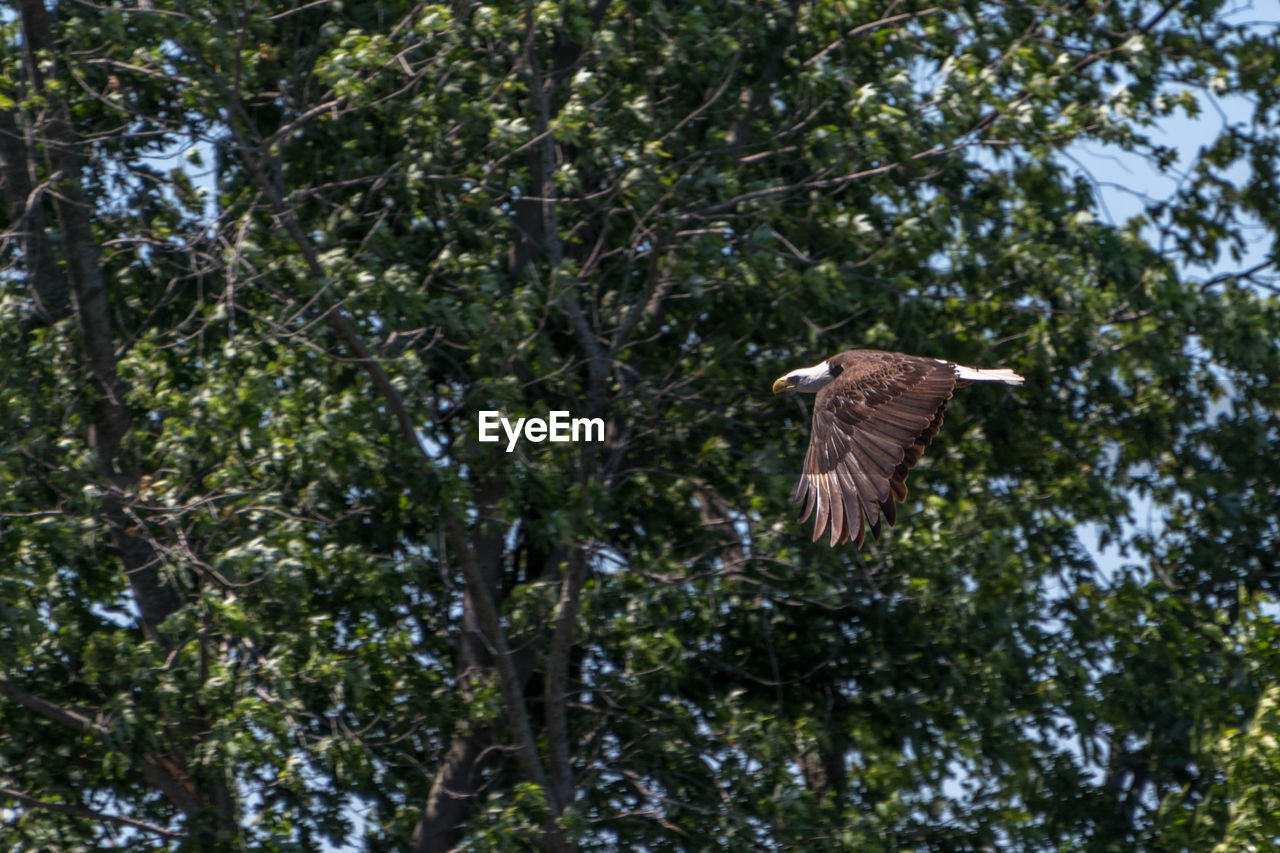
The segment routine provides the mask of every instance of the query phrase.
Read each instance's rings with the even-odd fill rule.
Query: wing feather
[[[895,466],[903,457],[905,452],[903,444],[908,439],[913,440],[918,433],[903,437],[896,438],[881,432],[875,423],[867,423],[862,430],[862,435],[865,440],[864,447],[868,456],[882,461],[890,467]]]
[[[817,514],[815,523],[814,542],[820,537],[829,520],[831,507],[836,497],[830,487],[828,474],[821,474],[816,487],[817,497]]]
[[[834,470],[835,481],[843,497],[843,520],[846,533],[845,539],[856,534],[861,525],[861,507],[859,496],[861,491],[854,473],[845,466],[841,466]]]
[[[816,512],[813,540],[817,541],[827,529],[831,546],[853,539],[860,548],[868,531],[877,539],[884,521],[891,526],[896,522],[896,504],[907,497],[906,477],[941,426],[945,407],[957,383],[953,367],[943,362],[896,353],[854,350],[828,360],[838,377],[816,395],[810,444],[793,500],[803,505],[802,523]]]
[[[896,522],[896,491],[892,495],[881,503],[881,509],[885,521],[891,528]]]

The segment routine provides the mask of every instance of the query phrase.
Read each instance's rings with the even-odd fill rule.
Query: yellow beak
[[[777,379],[773,384],[772,389],[774,394],[775,394],[790,390],[795,387],[795,383],[788,380],[788,377],[784,376]]]

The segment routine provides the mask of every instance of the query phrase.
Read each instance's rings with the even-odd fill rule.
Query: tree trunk
[[[53,248],[47,236],[42,197],[36,193],[33,177],[29,168],[32,156],[26,135],[22,132],[16,109],[0,109],[0,174],[9,222],[20,247],[32,294],[33,314],[23,323],[27,329],[54,324],[71,314],[71,306],[66,279],[57,266]]]
[[[34,93],[44,100],[35,120],[35,138],[43,148],[71,293],[71,309],[76,319],[83,360],[97,395],[96,410],[86,433],[102,491],[101,508],[147,634],[165,643],[160,625],[181,606],[182,598],[173,582],[162,570],[162,561],[153,539],[140,530],[129,505],[140,475],[121,447],[132,418],[125,401],[127,389],[119,375],[107,288],[100,265],[100,251],[93,234],[92,209],[80,184],[83,162],[69,107],[60,92],[45,85],[45,72],[56,74],[54,42],[48,14],[41,0],[21,0],[20,9],[26,70]],[[141,775],[194,823],[193,835],[212,840],[233,832],[236,825],[233,797],[225,784],[198,785],[182,748],[165,753],[154,753],[138,758]],[[25,211],[34,252],[24,247],[34,288],[38,303],[47,299],[55,317],[59,291],[56,278],[41,280],[56,267],[40,232],[37,205]],[[20,170],[19,164],[9,163],[8,152],[18,149],[6,147],[6,181]]]
[[[26,68],[35,92],[46,101],[36,120],[36,136],[43,144],[72,294],[73,308],[79,329],[84,360],[98,396],[96,415],[88,429],[88,441],[106,491],[102,506],[144,624],[151,634],[181,603],[177,590],[162,574],[158,554],[146,537],[137,535],[135,522],[127,513],[126,496],[133,492],[138,477],[121,458],[120,443],[129,428],[130,414],[124,400],[125,390],[119,378],[106,288],[99,262],[99,249],[93,237],[89,207],[79,182],[82,163],[68,108],[60,94],[46,90],[40,57],[51,56],[53,45],[47,12],[40,0],[22,0],[21,9]]]

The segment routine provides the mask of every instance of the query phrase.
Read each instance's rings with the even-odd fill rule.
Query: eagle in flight
[[[830,526],[830,547],[853,539],[860,549],[867,529],[878,539],[882,514],[891,527],[896,521],[895,501],[902,502],[907,495],[906,478],[942,425],[944,410],[955,388],[975,382],[997,382],[1012,385],[1023,385],[1024,377],[1009,369],[977,369],[943,360],[875,350],[849,350],[810,367],[794,370],[774,381],[773,392],[794,391],[816,394],[810,444],[792,500],[803,505],[802,523],[816,512],[813,542]]]

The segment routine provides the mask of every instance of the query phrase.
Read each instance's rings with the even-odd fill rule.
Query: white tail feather
[[[981,369],[960,365],[954,365],[957,379],[982,382],[999,382],[1012,385],[1022,385],[1025,378],[1010,369],[1005,368],[991,369]]]

